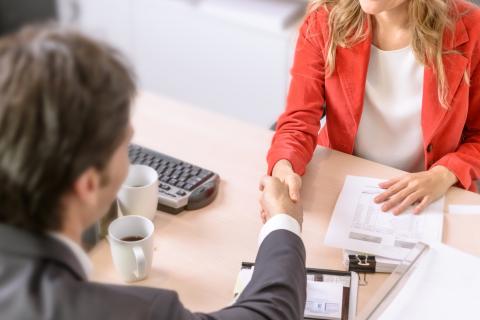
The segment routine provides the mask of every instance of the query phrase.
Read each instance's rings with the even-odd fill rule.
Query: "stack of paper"
[[[443,198],[430,205],[419,215],[414,215],[411,209],[396,217],[391,212],[382,212],[381,205],[374,203],[373,199],[379,194],[386,191],[378,187],[382,180],[363,177],[347,176],[342,190],[337,201],[329,226],[325,240],[326,244],[331,246],[358,252],[362,252],[389,259],[402,260],[419,241],[425,242],[429,244],[441,242],[443,227]]]
[[[277,32],[282,31],[305,14],[306,6],[306,2],[297,0],[203,0],[197,8],[206,13],[254,27]]]

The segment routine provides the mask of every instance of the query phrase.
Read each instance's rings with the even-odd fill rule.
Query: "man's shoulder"
[[[149,319],[151,315],[163,310],[167,315],[169,305],[175,305],[178,300],[176,293],[172,291],[143,287],[112,285],[80,280],[71,273],[71,271],[56,262],[19,256],[2,254],[2,262],[3,266],[0,272],[0,308],[3,317],[9,315],[9,319],[26,319],[33,315],[36,319],[51,319],[51,315],[55,315],[54,319],[103,319],[107,318],[126,319]],[[160,319],[167,319],[160,314]],[[158,307],[165,304],[165,308]]]

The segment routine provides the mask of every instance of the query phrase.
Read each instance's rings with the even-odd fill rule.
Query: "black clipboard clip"
[[[359,286],[365,286],[369,284],[366,278],[367,273],[376,273],[376,263],[375,256],[371,256],[367,254],[355,254],[353,255],[348,255],[349,263],[348,268],[351,273],[352,271],[357,273],[359,278]],[[363,280],[361,279],[360,274],[363,273]]]
[[[355,254],[353,255],[348,255],[349,262],[348,267],[348,271],[353,271],[359,273],[375,273],[376,271],[376,261],[375,256],[371,256],[367,254]]]

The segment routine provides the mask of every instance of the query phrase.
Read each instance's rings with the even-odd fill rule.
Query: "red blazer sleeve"
[[[469,107],[464,129],[462,142],[455,152],[447,154],[438,160],[433,166],[441,165],[446,167],[455,174],[458,179],[461,186],[466,189],[475,190],[472,186],[474,180],[480,179],[480,45],[478,45],[475,51],[474,55],[476,59],[476,65],[472,66],[473,71],[470,75],[469,102],[468,100]]]
[[[289,160],[297,174],[303,175],[307,164],[310,160],[315,149],[320,125],[320,120],[323,114],[325,73],[325,43],[326,35],[322,35],[322,25],[327,26],[328,14],[325,9],[318,9],[307,16],[300,30],[296,48],[293,66],[291,70],[292,77],[288,95],[286,109],[277,122],[277,129],[267,156],[268,168],[268,174],[271,174],[274,165],[281,159]]]

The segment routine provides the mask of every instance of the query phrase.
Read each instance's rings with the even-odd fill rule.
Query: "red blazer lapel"
[[[372,39],[371,32],[369,32],[367,38],[351,47],[346,48],[338,47],[336,53],[336,65],[335,69],[341,84],[344,96],[350,109],[344,113],[346,117],[348,113],[351,117],[352,123],[351,137],[346,141],[352,142],[347,148],[351,154],[353,151],[355,138],[363,109],[365,89],[366,80],[368,69]]]

